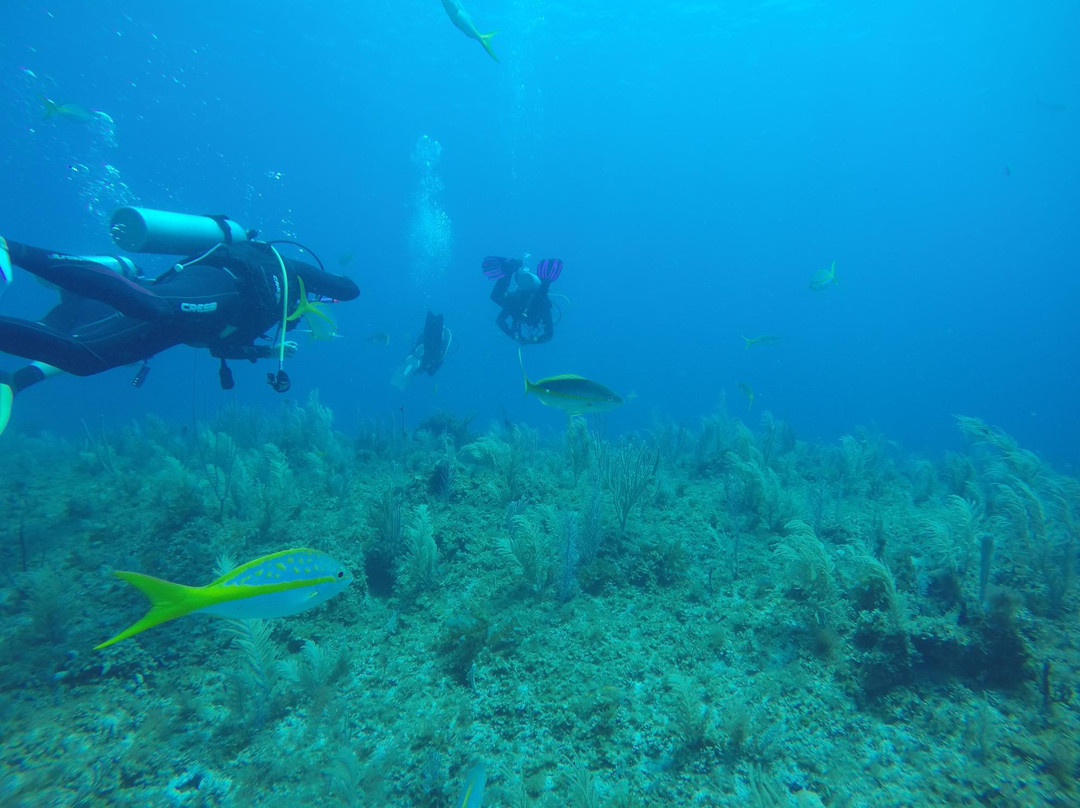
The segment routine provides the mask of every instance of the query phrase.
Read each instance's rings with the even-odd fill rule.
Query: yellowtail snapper
[[[765,346],[775,345],[780,341],[780,337],[776,335],[768,334],[750,338],[745,336],[742,337],[745,344],[745,349],[747,350],[756,345]]]
[[[621,405],[623,401],[618,395],[604,385],[578,375],[564,374],[541,379],[535,382],[530,381],[524,368],[520,348],[518,354],[525,383],[525,394],[534,393],[543,404],[563,410],[571,415],[609,411]]]
[[[816,291],[820,291],[825,289],[830,286],[836,286],[838,282],[836,276],[836,263],[834,259],[829,268],[824,268],[817,271],[813,276],[810,282],[810,289]]]
[[[151,607],[144,617],[112,638],[96,646],[95,650],[106,647],[160,624],[189,614],[203,613],[221,617],[246,619],[280,617],[296,614],[325,602],[344,590],[352,581],[352,574],[332,557],[318,550],[299,548],[279,552],[261,557],[234,569],[206,586],[191,587],[131,571],[114,571],[114,575],[137,587],[151,602]]]

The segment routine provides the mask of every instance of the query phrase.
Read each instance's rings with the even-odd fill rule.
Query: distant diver
[[[452,23],[469,38],[477,40],[496,63],[499,61],[492,49],[488,41],[492,37],[499,32],[495,31],[484,34],[480,33],[472,19],[459,0],[441,0],[444,8]]]
[[[416,340],[413,351],[404,359],[391,380],[392,385],[401,390],[406,389],[413,376],[421,371],[433,377],[442,365],[452,341],[452,332],[444,326],[444,315],[437,315],[427,312],[423,333]]]
[[[31,385],[63,372],[86,377],[123,365],[142,362],[132,385],[139,386],[147,373],[146,360],[178,343],[206,349],[220,361],[219,380],[223,389],[231,389],[234,380],[225,360],[277,358],[278,372],[267,374],[270,385],[280,393],[290,388],[283,360],[297,349],[284,335],[304,317],[315,334],[332,332],[333,322],[311,295],[323,302],[353,300],[360,292],[353,280],[280,255],[272,242],[260,242],[226,217],[194,216],[123,207],[113,217],[113,235],[118,245],[129,251],[192,255],[153,280],[126,257],[68,255],[0,239],[0,274],[9,275],[8,266],[18,266],[60,290],[60,301],[37,321],[0,316],[0,352],[31,360],[30,364],[10,374],[0,372],[0,432],[7,425],[14,396]]]
[[[488,278],[497,281],[489,297],[501,308],[495,322],[503,332],[521,344],[531,344],[549,342],[553,336],[552,304],[549,297],[549,287],[561,274],[563,263],[560,259],[544,259],[537,264],[537,273],[532,273],[519,259],[487,256],[482,263],[482,270]],[[510,292],[511,280],[516,287]]]

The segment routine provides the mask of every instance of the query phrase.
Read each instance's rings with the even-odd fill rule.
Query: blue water
[[[935,453],[960,445],[953,414],[977,415],[1069,470],[1080,456],[1078,218],[1080,200],[1080,76],[1074,51],[1080,13],[1075,3],[919,2],[544,3],[527,0],[473,0],[467,4],[482,31],[495,30],[496,63],[451,25],[437,0],[293,3],[7,2],[1,34],[0,233],[16,240],[77,253],[110,252],[107,217],[121,203],[229,215],[266,236],[296,238],[361,284],[362,297],[335,310],[342,336],[332,344],[305,342],[288,367],[299,402],[316,388],[344,427],[359,417],[391,418],[402,406],[411,424],[440,408],[488,421],[506,416],[561,431],[564,416],[523,398],[515,346],[497,330],[480,261],[485,254],[563,258],[555,341],[524,352],[530,375],[580,372],[634,398],[604,424],[609,433],[648,428],[657,417],[695,425],[722,403],[754,425],[765,408],[791,423],[801,438],[830,441],[864,424],[913,449]],[[132,369],[48,382],[20,396],[13,425],[64,432],[154,411],[179,420],[215,413],[224,400],[275,408],[282,399],[262,382],[267,367],[237,367],[237,388],[226,396],[217,389],[216,363],[204,353],[180,346],[155,359],[145,387],[131,388]],[[430,308],[444,313],[455,343],[443,370],[400,394],[388,382]],[[37,318],[53,296],[22,275],[0,304],[0,314]],[[43,119],[39,94],[108,113],[110,126]],[[835,260],[839,285],[814,293],[809,278]],[[741,336],[778,335],[778,344],[744,350]],[[139,257],[152,274],[169,266],[169,257]],[[388,348],[365,341],[376,330],[392,335]],[[749,414],[739,381],[757,394]]]

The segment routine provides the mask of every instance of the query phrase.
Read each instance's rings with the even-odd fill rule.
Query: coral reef
[[[910,456],[872,431],[857,430],[832,447],[799,442],[790,427],[766,413],[757,432],[720,410],[694,429],[658,422],[650,434],[608,443],[573,418],[564,434],[545,436],[522,424],[470,434],[470,419],[440,414],[406,440],[373,422],[349,437],[334,429],[332,413],[315,398],[274,415],[236,409],[190,431],[154,419],[70,442],[47,435],[4,434],[0,594],[0,712],[5,728],[0,764],[0,804],[16,806],[441,806],[450,804],[476,760],[487,764],[486,806],[750,806],[1075,805],[1080,729],[1077,556],[1080,551],[1080,486],[976,417],[958,419],[967,448],[938,460]],[[343,560],[357,576],[353,587],[323,607],[286,619],[227,621],[195,617],[156,628],[99,653],[89,649],[140,613],[139,596],[106,573],[125,568],[198,585],[240,560],[306,544]]]

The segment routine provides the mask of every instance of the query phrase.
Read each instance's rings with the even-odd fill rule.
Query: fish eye
[[[344,573],[343,571],[339,571],[337,574],[337,578],[341,579],[342,578],[344,577]]]

